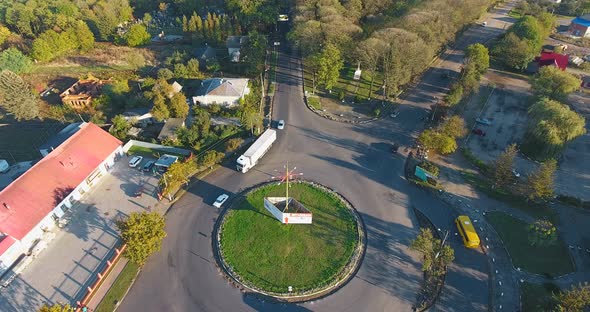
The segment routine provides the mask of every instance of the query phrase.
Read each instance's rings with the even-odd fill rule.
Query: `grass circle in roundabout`
[[[289,196],[295,198],[313,213],[313,224],[283,224],[272,216],[264,207],[263,197],[285,197],[285,184],[267,184],[248,193],[223,216],[218,235],[221,261],[228,267],[232,277],[246,287],[271,296],[280,295],[284,296],[318,294],[337,285],[350,276],[360,262],[361,254],[364,249],[359,247],[363,240],[364,234],[356,213],[339,196],[315,185],[300,182],[290,184]]]

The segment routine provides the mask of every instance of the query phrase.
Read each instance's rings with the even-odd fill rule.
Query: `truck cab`
[[[249,159],[243,155],[241,155],[237,160],[237,165],[236,167],[237,171],[244,173],[246,173],[252,165],[250,163]]]

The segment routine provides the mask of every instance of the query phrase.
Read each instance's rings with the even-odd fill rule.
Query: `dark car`
[[[486,135],[485,131],[475,128],[477,129],[473,129],[472,133],[476,135],[483,136],[481,137],[485,136],[486,136]]]
[[[143,171],[147,172],[151,171],[154,166],[155,162],[153,161],[148,161],[143,167]]]

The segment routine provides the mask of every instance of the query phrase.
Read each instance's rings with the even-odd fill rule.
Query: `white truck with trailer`
[[[237,171],[244,173],[256,165],[261,158],[265,155],[272,145],[276,140],[276,131],[272,129],[267,129],[246,151],[246,152],[237,159]]]

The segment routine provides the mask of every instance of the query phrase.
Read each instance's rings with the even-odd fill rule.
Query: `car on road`
[[[277,125],[277,129],[281,130],[284,129],[285,123],[285,121],[283,120],[279,120],[278,124]]]
[[[476,118],[476,122],[480,124],[486,125],[490,125],[492,124],[491,120],[490,120],[486,118]]]
[[[391,118],[395,118],[399,115],[399,111],[395,111],[391,114],[390,115]]]
[[[486,27],[487,26],[487,22],[485,21],[481,23],[482,28],[483,27]]]
[[[223,194],[219,196],[218,196],[214,203],[213,202],[213,206],[217,208],[221,208],[222,205],[226,202],[229,197],[227,194]]]
[[[486,135],[485,131],[484,131],[480,129],[477,128],[472,130],[472,133],[479,136],[486,136]]]
[[[517,169],[512,169],[512,174],[513,172],[514,177],[518,178],[522,175],[517,171],[515,170]]]
[[[129,166],[133,168],[137,167],[141,162],[143,159],[143,157],[141,156],[134,156],[129,162]]]
[[[153,161],[148,161],[143,167],[143,171],[147,172],[151,171],[155,164],[155,162]]]

